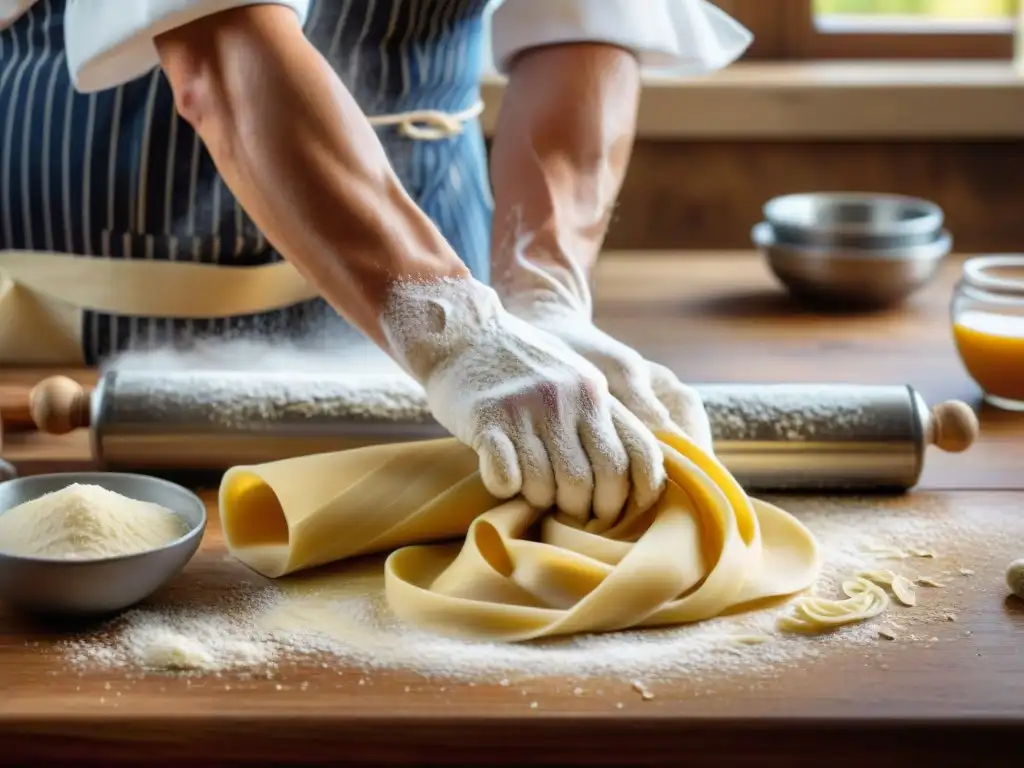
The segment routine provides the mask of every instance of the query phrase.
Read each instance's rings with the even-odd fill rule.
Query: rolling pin
[[[89,426],[94,458],[104,468],[125,470],[216,469],[383,443],[446,437],[447,433],[431,416],[421,389],[410,379],[311,374],[196,371],[112,371],[105,373],[91,393],[66,376],[45,379],[32,390],[29,407],[38,428],[56,435]],[[954,400],[929,408],[919,393],[909,386],[731,384],[697,386],[710,417],[716,455],[745,488],[763,490],[906,490],[919,482],[928,445],[949,452],[965,451],[978,435],[978,419],[967,404]]]

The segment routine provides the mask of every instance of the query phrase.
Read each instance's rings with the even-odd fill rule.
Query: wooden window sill
[[[1017,73],[1008,61],[826,61],[783,63],[741,62],[711,77],[684,80],[670,75],[646,74],[639,115],[639,138],[653,140],[718,139],[771,140],[997,140],[1024,139],[1024,75]],[[493,129],[504,85],[504,79],[494,73],[484,77],[483,96],[486,106],[482,121],[489,136]]]

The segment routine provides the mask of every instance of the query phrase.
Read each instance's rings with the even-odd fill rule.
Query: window
[[[824,32],[949,34],[972,33],[988,33],[1003,34],[1012,32],[1012,19],[1016,9],[1013,0],[812,0],[813,17],[816,28]]]
[[[757,38],[748,55],[752,59],[809,59],[866,58],[897,59],[1010,59],[1013,52],[1013,29],[1021,0],[715,0],[718,5],[750,28]]]

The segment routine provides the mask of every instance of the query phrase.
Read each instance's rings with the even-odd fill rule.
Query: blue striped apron
[[[40,0],[0,36],[0,249],[44,250],[96,258],[183,261],[242,267],[281,260],[226,187],[199,138],[176,114],[169,83],[159,70],[113,90],[79,95],[70,84],[64,53],[63,18],[66,0]],[[458,113],[478,102],[483,49],[483,15],[489,0],[315,0],[305,29],[308,38],[328,60],[369,116],[427,109]],[[479,279],[488,281],[491,202],[483,137],[475,119],[458,135],[435,141],[415,141],[389,126],[377,130],[401,182]],[[93,364],[118,351],[214,335],[283,335],[295,340],[316,339],[345,325],[321,299],[277,311],[244,317],[190,320],[116,316],[85,312],[81,342],[86,363]]]

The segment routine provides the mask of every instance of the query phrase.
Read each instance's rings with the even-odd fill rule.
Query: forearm
[[[173,88],[180,113],[198,132],[230,190],[271,242],[342,315],[383,346],[380,316],[396,281],[468,276],[468,272],[433,224],[402,189],[368,120],[324,58],[307,42],[293,12],[278,5],[257,5],[217,14],[161,36],[157,41],[162,64]]]
[[[506,304],[531,301],[546,291],[565,291],[589,305],[589,275],[603,243],[632,150],[640,88],[639,65],[630,53],[610,45],[578,44],[541,48],[522,55],[511,70],[492,150],[491,175],[495,199],[492,249],[494,284]]]

